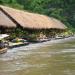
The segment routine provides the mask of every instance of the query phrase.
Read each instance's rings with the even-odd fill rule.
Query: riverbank
[[[68,41],[71,41],[75,39],[75,36],[71,37],[70,37],[62,39],[53,39],[49,41],[37,43],[31,43],[27,45],[23,46],[25,45],[19,47],[11,48],[14,50],[30,50],[39,48],[52,45],[59,43],[64,43]],[[11,49],[10,48],[10,50],[11,50]]]

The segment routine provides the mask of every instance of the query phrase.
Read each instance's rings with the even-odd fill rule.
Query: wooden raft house
[[[26,30],[31,33],[32,32],[36,31],[36,32],[40,31],[41,32],[43,30],[47,32],[48,29],[50,32],[55,30],[55,32],[58,31],[59,32],[60,30],[60,32],[66,29],[67,27],[60,21],[52,17],[50,17],[43,15],[35,13],[32,13],[25,11],[15,9],[5,6],[0,5],[0,31],[1,33],[5,33],[7,31],[8,32],[12,30],[10,29],[15,29],[19,27],[20,28],[24,30]]]

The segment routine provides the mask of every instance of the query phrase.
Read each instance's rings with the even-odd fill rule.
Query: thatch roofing
[[[54,18],[45,16],[45,15],[36,14],[27,12],[26,11],[22,11],[11,8],[4,6],[0,6],[1,9],[6,12],[9,16],[15,20],[15,22],[16,22],[21,26],[24,28],[27,28],[34,29],[32,28],[37,29],[48,29],[52,28],[59,29],[63,29],[67,28],[62,22]],[[11,23],[11,25],[12,25],[12,24]]]
[[[16,27],[16,24],[11,21],[1,10],[0,13],[0,26],[6,27],[10,28],[8,27]]]

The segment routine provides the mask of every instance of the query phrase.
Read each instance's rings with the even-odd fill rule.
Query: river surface
[[[71,38],[73,39],[63,40],[61,41],[60,39],[58,42],[58,40],[51,42],[40,43],[36,44],[32,44],[28,46],[24,46],[16,48],[10,49],[9,49],[7,53],[3,54],[0,55],[0,75],[75,75],[75,38]]]

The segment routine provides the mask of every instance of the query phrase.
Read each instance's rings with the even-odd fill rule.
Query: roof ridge
[[[8,13],[8,12],[3,9],[3,7],[6,7],[1,5],[0,4],[0,9],[11,21],[18,25],[20,24]],[[10,8],[10,7],[9,6],[9,8]]]

